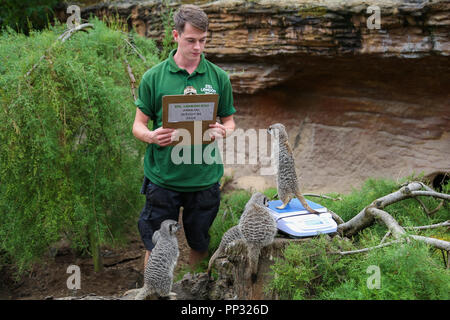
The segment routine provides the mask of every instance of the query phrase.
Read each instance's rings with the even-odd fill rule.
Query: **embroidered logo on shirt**
[[[215,94],[216,92],[216,91],[211,85],[207,84],[206,84],[204,88],[201,88],[201,91],[205,94]]]
[[[195,88],[191,86],[187,86],[184,90],[184,95],[197,94],[197,92]]]

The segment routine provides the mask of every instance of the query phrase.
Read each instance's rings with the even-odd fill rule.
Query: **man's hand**
[[[176,129],[170,128],[163,128],[161,127],[153,131],[150,131],[149,136],[149,143],[153,143],[158,145],[162,147],[169,145],[172,141],[172,136],[175,130]]]
[[[227,128],[223,125],[217,122],[214,124],[210,124],[209,127],[210,127],[209,132],[211,139],[211,140],[215,140],[217,138],[225,138],[226,136],[226,132]]]

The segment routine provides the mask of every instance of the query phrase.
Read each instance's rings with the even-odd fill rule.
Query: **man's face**
[[[184,28],[184,32],[178,34],[177,30],[173,30],[173,35],[174,39],[178,44],[178,51],[182,56],[182,57],[188,61],[198,61],[199,58],[204,49],[206,41],[207,31],[202,31],[194,27],[190,23],[186,23]]]

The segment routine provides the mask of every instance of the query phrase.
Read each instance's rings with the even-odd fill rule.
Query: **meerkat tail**
[[[251,274],[251,279],[252,283],[255,283],[257,279],[257,275],[259,260],[260,252],[260,248],[251,244],[248,245],[248,250],[249,262]]]
[[[127,291],[123,294],[124,297],[130,295],[136,294],[140,292],[141,288],[137,288],[135,289],[131,289]]]
[[[306,210],[311,213],[319,215],[320,213],[311,208],[307,203],[306,199],[304,197],[300,192],[297,192],[296,196]]]
[[[213,266],[214,261],[215,261],[221,252],[220,251],[222,250],[218,249],[214,252],[214,253],[210,259],[207,270],[208,277],[212,278],[211,277],[211,270]]]
[[[169,298],[169,300],[177,300],[177,293],[173,292],[169,292],[168,296]]]

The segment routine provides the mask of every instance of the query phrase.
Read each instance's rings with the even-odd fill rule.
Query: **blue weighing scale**
[[[277,224],[278,229],[289,236],[295,238],[313,236],[321,234],[333,233],[337,231],[337,224],[333,219],[331,214],[326,207],[306,199],[309,206],[320,214],[318,215],[309,213],[303,206],[297,198],[293,198],[285,208],[282,210],[275,208],[282,205],[282,201],[280,200],[269,201],[268,207]]]

